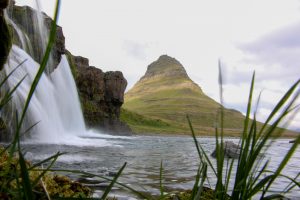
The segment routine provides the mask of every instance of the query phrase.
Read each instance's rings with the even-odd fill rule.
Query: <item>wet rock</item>
[[[296,138],[295,140],[290,140],[289,143],[295,143],[296,142]]]
[[[36,18],[38,11],[28,6],[22,6],[12,5],[9,12],[13,21],[20,27],[22,32],[26,34],[33,48],[27,47],[23,47],[23,48],[33,59],[39,63],[41,63],[43,56],[43,51],[46,46],[43,41],[45,36],[40,37],[38,30],[38,22]],[[56,38],[51,52],[53,60],[52,59],[53,64],[53,68],[49,72],[49,73],[53,71],[57,66],[60,62],[62,54],[65,54],[65,38],[61,27],[57,25],[56,30]],[[48,16],[44,13],[41,14],[45,24],[46,31],[49,35],[53,19]],[[21,40],[18,35],[15,29],[14,32],[14,43],[22,48]]]
[[[238,158],[240,154],[240,147],[231,141],[225,141],[224,144],[224,149],[225,157],[232,158]],[[216,158],[216,150],[214,150],[214,152],[210,155],[215,158]]]
[[[0,43],[0,50],[1,48],[0,55],[0,70],[2,70],[4,65],[6,61],[11,48],[12,43],[10,31],[3,14],[4,10],[8,5],[9,1],[7,0],[0,0],[0,36],[1,34]]]

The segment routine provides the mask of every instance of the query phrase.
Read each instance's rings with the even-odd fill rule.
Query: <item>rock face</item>
[[[27,54],[28,52],[32,57],[40,64],[43,56],[41,53],[45,47],[47,43],[48,37],[47,39],[47,34],[40,37],[40,34],[38,34],[40,28],[39,23],[36,17],[38,14],[38,12],[32,8],[28,6],[21,6],[11,5],[9,11],[12,19],[16,25],[20,28],[22,32],[26,34],[29,40],[30,41],[26,43],[31,43],[32,47],[28,46],[26,48]],[[65,38],[63,34],[62,27],[57,26],[55,43],[51,52],[53,60],[52,60],[54,68],[50,69],[49,73],[54,70],[59,63],[61,59],[61,55],[65,53]],[[45,22],[46,33],[50,33],[51,25],[53,20],[48,16],[44,13],[40,13],[42,19],[43,18]],[[14,43],[21,47],[22,45],[21,39],[17,33],[17,32],[14,28]]]
[[[240,147],[231,141],[225,141],[224,144],[224,149],[225,157],[232,158],[236,159],[239,158],[240,152]],[[215,158],[216,158],[216,150],[214,150],[214,152],[210,155]]]
[[[3,14],[4,11],[3,11],[8,5],[9,1],[7,0],[1,0],[0,3],[0,36],[1,34],[0,43],[1,50],[0,53],[0,70],[2,69],[7,59],[11,46],[12,45],[10,32]]]
[[[119,120],[120,114],[120,109],[124,101],[124,92],[127,86],[127,82],[122,73],[118,71],[114,72],[104,72],[100,69],[89,65],[88,59],[80,56],[74,56],[68,53],[68,58],[72,66],[74,75],[82,105],[84,117],[87,125],[92,128],[99,128],[107,132],[120,135],[127,135],[131,134],[130,128],[124,123]]]

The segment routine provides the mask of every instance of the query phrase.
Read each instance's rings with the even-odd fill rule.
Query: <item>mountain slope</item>
[[[184,133],[189,133],[189,130],[186,115],[189,115],[194,127],[198,133],[209,135],[214,134],[214,127],[216,123],[217,115],[221,105],[204,94],[200,87],[189,78],[183,66],[177,60],[166,55],[158,57],[158,60],[149,65],[145,75],[135,84],[133,88],[126,93],[125,98],[125,103],[123,107],[127,110],[152,119],[159,119],[169,124],[175,128],[173,132]],[[232,135],[239,134],[241,129],[242,129],[244,116],[238,111],[228,109],[224,109],[225,119],[225,123],[224,123],[227,134]]]

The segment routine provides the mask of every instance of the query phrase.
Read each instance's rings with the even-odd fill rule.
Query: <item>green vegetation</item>
[[[269,160],[263,160],[261,154],[267,151],[275,137],[279,137],[282,133],[283,129],[277,129],[278,124],[293,111],[297,107],[295,103],[300,94],[300,80],[297,81],[286,93],[278,103],[261,128],[258,128],[256,118],[256,111],[254,111],[254,120],[249,119],[252,111],[252,96],[254,88],[254,81],[255,75],[254,73],[250,90],[246,117],[244,121],[244,127],[239,144],[241,145],[241,151],[238,159],[236,168],[233,167],[234,160],[225,157],[224,146],[224,131],[223,127],[224,119],[224,109],[222,106],[219,113],[220,117],[220,127],[216,127],[215,135],[216,139],[216,153],[217,167],[213,166],[208,156],[201,145],[197,141],[193,127],[191,122],[188,117],[189,125],[195,142],[200,161],[200,165],[196,180],[195,186],[192,194],[196,194],[192,199],[200,197],[206,177],[208,165],[212,169],[217,179],[215,190],[214,199],[226,199],[230,191],[229,183],[235,173],[234,183],[230,197],[232,199],[252,199],[255,195],[260,197],[260,199],[282,199],[286,193],[295,187],[300,188],[300,182],[296,181],[299,174],[295,177],[289,177],[283,174],[282,171],[297,148],[297,142],[300,142],[300,135],[298,135],[296,140],[284,157],[281,162],[274,171],[268,170]],[[281,191],[274,194],[269,194],[270,187],[274,182],[280,176],[285,178],[290,181],[290,185]],[[221,103],[223,101],[222,94],[222,79],[220,74]],[[272,120],[273,122],[269,125]]]
[[[159,124],[155,127],[142,122],[139,123],[137,118],[133,124],[131,118],[122,118],[136,133],[161,133],[184,134],[189,134],[189,128],[186,122],[186,115],[189,115],[197,135],[214,135],[214,128],[218,119],[217,114],[222,107],[224,115],[223,127],[224,131],[227,136],[234,136],[238,137],[243,130],[243,122],[245,118],[241,113],[235,110],[225,108],[209,97],[204,94],[200,87],[189,78],[181,64],[173,58],[166,56],[162,56],[148,67],[146,74],[126,93],[123,108],[128,112],[135,113],[140,116],[140,120],[144,122],[144,119],[159,120],[169,124],[169,129]],[[282,135],[295,137],[295,133],[291,131],[287,131]],[[258,127],[263,124],[258,123]]]
[[[74,60],[70,52],[68,51],[66,51],[66,55],[68,60],[69,65],[71,69],[72,74],[75,80],[77,78],[78,74],[75,64]]]
[[[154,119],[137,114],[129,111],[123,108],[122,107],[120,117],[121,121],[126,122],[131,128],[135,133],[156,133],[158,132],[167,134],[170,133],[179,133],[182,131],[184,131],[184,127],[175,126],[163,121],[163,120],[158,119]]]
[[[78,182],[71,181],[70,179],[64,176],[56,175],[48,173],[44,173],[43,175],[41,171],[36,171],[32,170],[35,169],[31,163],[25,162],[26,169],[32,169],[28,171],[28,176],[31,183],[32,189],[34,192],[35,199],[48,199],[47,196],[56,197],[87,197],[91,196],[91,190]],[[18,157],[14,157],[11,159],[8,152],[4,148],[0,147],[1,156],[0,159],[0,189],[1,187],[0,195],[0,199],[15,199],[22,198],[20,184],[22,184],[23,179],[17,180],[17,178],[22,177],[21,164],[20,166],[21,161]]]
[[[200,134],[209,135],[213,135],[215,122],[216,122],[216,114],[221,106],[218,103],[204,94],[199,86],[192,81],[187,75],[182,65],[174,59],[167,56],[162,56],[148,67],[146,74],[133,88],[126,93],[125,98],[125,102],[123,106],[126,110],[133,112],[148,118],[161,120],[169,124],[173,127],[172,131],[176,133],[181,133],[189,134],[189,129],[186,123],[186,115],[189,115],[193,123],[195,129]],[[227,134],[235,136],[239,135],[242,130],[242,126],[244,117],[241,113],[233,110],[225,109],[226,121],[225,119],[224,126]],[[159,133],[166,131],[158,128],[154,132]],[[142,130],[147,132],[147,128],[145,125]],[[149,131],[153,131],[153,129],[149,129]]]

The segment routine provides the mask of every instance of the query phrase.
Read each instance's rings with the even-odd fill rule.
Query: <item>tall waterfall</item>
[[[26,117],[26,121],[23,129],[25,130],[34,124],[38,123],[32,130],[31,138],[32,138],[42,142],[53,142],[65,139],[64,136],[75,135],[82,135],[85,131],[85,125],[75,84],[68,62],[65,56],[62,56],[61,61],[55,71],[48,76],[44,73],[30,102],[29,108]],[[22,62],[25,61],[13,74],[8,80],[8,84],[10,88],[14,87],[25,75],[26,77],[22,84],[17,89],[13,95],[13,102],[18,112],[21,113],[32,83],[40,65],[34,61],[28,54],[17,46],[13,46],[9,58],[8,62],[5,67],[5,72],[7,74]]]
[[[114,136],[108,136],[86,129],[77,91],[75,83],[66,56],[63,54],[59,65],[55,68],[50,58],[46,69],[47,73],[43,73],[29,105],[22,128],[23,133],[33,126],[28,133],[23,134],[26,142],[53,143],[65,144],[106,146],[112,144],[103,139]],[[44,19],[42,14],[37,14],[33,16],[37,18],[32,20],[38,24],[28,24],[25,26],[34,26],[37,36],[38,42],[44,43],[39,45],[39,47],[32,46],[33,42],[29,38],[15,22],[9,18],[9,14],[5,13],[8,22],[14,29],[20,41],[20,47],[13,45],[7,62],[3,71],[8,74],[19,65],[18,69],[8,79],[7,84],[9,88],[13,88],[22,78],[26,76],[24,80],[13,94],[12,102],[13,112],[14,108],[20,116],[32,83],[39,68],[39,64],[31,56],[34,48],[39,48],[40,56],[43,56],[47,44],[48,32],[44,25]]]

